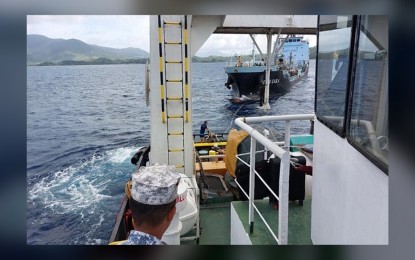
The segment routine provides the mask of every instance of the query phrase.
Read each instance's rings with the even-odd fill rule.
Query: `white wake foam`
[[[119,148],[109,151],[102,155],[93,154],[89,159],[77,163],[65,169],[53,173],[41,179],[28,190],[28,203],[42,203],[44,208],[50,209],[56,214],[64,214],[70,212],[79,212],[82,216],[84,210],[87,209],[92,213],[100,203],[102,201],[112,197],[108,195],[108,189],[113,183],[119,174],[121,174],[121,178],[130,174],[129,170],[130,164],[129,160],[137,150],[137,146],[127,148]]]

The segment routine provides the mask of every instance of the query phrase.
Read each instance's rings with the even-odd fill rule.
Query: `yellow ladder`
[[[160,89],[161,111],[161,119],[163,124],[167,124],[167,129],[168,165],[174,165],[180,171],[184,173],[185,162],[184,143],[184,125],[189,123],[189,62],[188,57],[189,53],[188,44],[188,23],[187,16],[164,16],[158,15],[158,22],[159,59],[160,73]]]

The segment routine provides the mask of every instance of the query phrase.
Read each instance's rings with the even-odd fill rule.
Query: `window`
[[[352,40],[352,16],[320,16],[319,21],[318,48],[317,73],[316,84],[316,115],[320,120],[342,136],[345,134],[345,107],[348,88],[350,47]]]
[[[318,48],[317,53],[315,110],[318,119],[342,137],[346,137],[349,143],[387,174],[388,174],[388,155],[389,151],[388,134],[388,23],[387,16],[371,15],[364,16],[319,16]]]
[[[389,146],[388,141],[388,53],[388,25],[386,16],[361,16],[360,26],[353,87],[350,118],[348,130],[348,136],[351,143],[375,160],[379,161],[380,167],[387,171]]]

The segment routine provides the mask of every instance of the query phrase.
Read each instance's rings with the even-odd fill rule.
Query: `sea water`
[[[149,145],[150,135],[149,107],[145,106],[144,65],[140,64],[126,65],[40,66],[27,66],[27,243],[39,245],[107,244],[124,194],[124,185],[135,169],[130,160],[139,147]],[[273,97],[270,101],[271,110],[258,109],[259,104],[232,104],[227,100],[232,97],[230,92],[224,85],[228,77],[224,72],[225,63],[192,63],[192,89],[193,125],[194,133],[197,134],[201,123],[208,119],[208,127],[215,133],[227,132],[232,128],[237,128],[233,121],[240,116],[255,116],[314,113],[314,85],[315,61],[312,59],[308,76],[291,88],[289,92],[281,96]],[[307,132],[310,123],[305,122],[293,125],[293,133]],[[262,126],[284,130],[283,123],[263,123]]]

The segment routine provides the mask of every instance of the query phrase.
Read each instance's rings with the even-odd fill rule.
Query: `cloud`
[[[40,34],[52,38],[59,38],[66,39],[75,38],[83,41],[89,44],[93,44],[107,47],[120,48],[134,47],[143,49],[149,51],[149,20],[148,16],[124,15],[93,15],[89,16],[55,15],[46,15],[42,16],[34,15],[27,16],[27,34]]]
[[[27,18],[27,24],[65,24],[78,23],[85,19],[86,17],[87,16],[73,15],[28,15]]]
[[[27,33],[44,35],[50,38],[57,38],[68,39],[73,38],[81,40],[87,43],[106,47],[121,48],[134,47],[149,51],[149,16],[145,15],[27,15]],[[251,54],[253,46],[252,41],[249,35],[237,34],[212,34],[195,55],[205,57],[210,55],[231,56],[237,54],[244,55]],[[265,35],[257,35],[256,39],[262,51],[266,53],[266,39]],[[315,36],[306,36],[307,38],[314,37],[315,43]],[[309,46],[313,46],[311,41]]]
[[[212,34],[208,39],[203,45],[200,50],[196,54],[197,56],[201,56],[218,55],[223,56],[244,55],[251,54],[253,46],[252,41],[249,35],[237,34]],[[263,51],[266,51],[266,41],[257,36],[258,43]],[[258,53],[258,51],[255,52]]]
[[[212,34],[208,39],[197,52],[196,55],[197,56],[205,57],[211,55],[227,56],[242,55],[251,55],[253,47],[253,43],[249,35],[245,34]],[[265,54],[267,50],[267,41],[265,35],[256,35],[255,39],[263,54]],[[309,42],[311,47],[316,45],[316,35],[308,35],[303,37],[310,41]],[[272,40],[273,44],[277,37],[278,36],[274,35]],[[255,53],[259,55],[259,51],[255,48]]]

